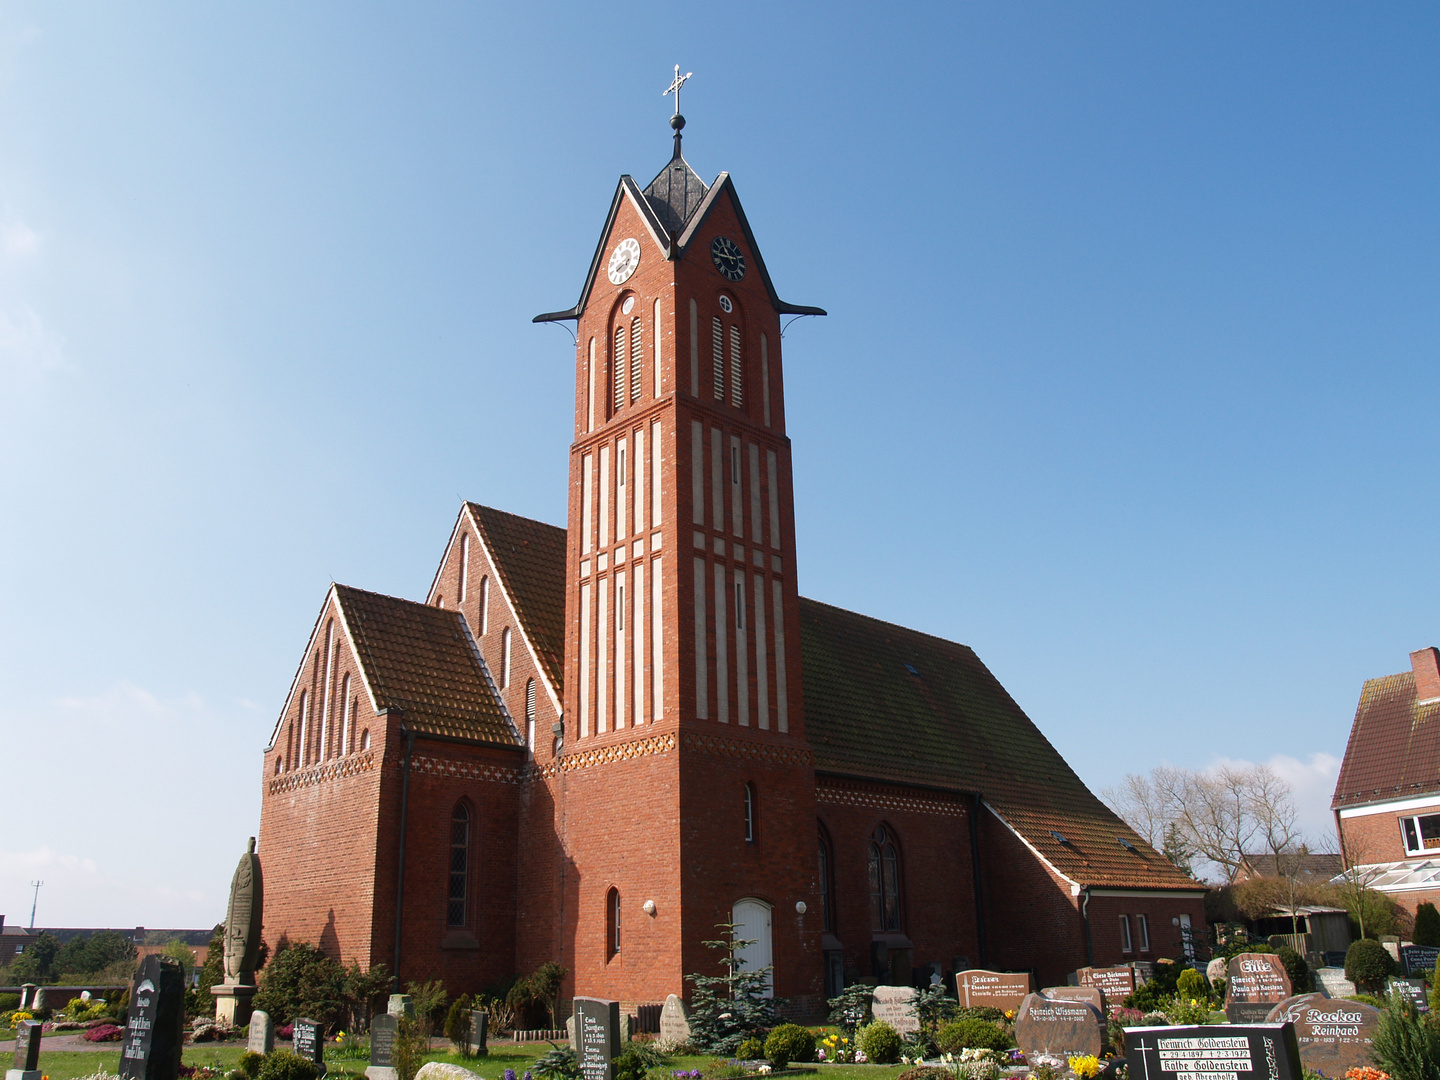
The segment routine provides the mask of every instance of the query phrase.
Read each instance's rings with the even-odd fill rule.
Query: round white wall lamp
[[[646,900],[642,905],[642,910],[648,915],[652,917],[656,915],[656,905],[653,900]]]
[[[796,912],[801,915],[805,914],[807,910],[807,904],[803,901],[797,901],[795,907]]]

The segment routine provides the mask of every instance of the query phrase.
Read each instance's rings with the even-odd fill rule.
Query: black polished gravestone
[[[151,955],[144,958],[132,984],[125,1039],[120,1061],[119,1076],[124,1080],[178,1080],[184,1032],[183,1021],[185,980],[184,971],[176,960],[160,955]]]
[[[320,1076],[324,1076],[326,1072],[322,1026],[319,1022],[304,1018],[296,1018],[292,1028],[292,1042],[294,1053],[314,1064]]]
[[[1203,1073],[1203,1080],[1302,1080],[1303,1070],[1293,1023],[1272,1024],[1138,1027],[1124,1029],[1129,1080],[1195,1080]]]
[[[613,1080],[612,1059],[621,1054],[619,1002],[615,1001],[577,997],[573,1001],[578,1061],[583,1080]]]
[[[38,1065],[43,1023],[39,1021],[21,1021],[16,1028],[16,1043],[12,1067],[8,1080],[41,1080]]]
[[[469,1012],[470,1024],[470,1053],[475,1056],[488,1056],[488,1013],[482,1010],[473,1010]]]
[[[1400,958],[1407,976],[1428,976],[1433,972],[1440,957],[1440,948],[1431,946],[1407,945],[1400,948]]]
[[[375,1015],[371,1020],[370,1033],[370,1062],[365,1074],[371,1080],[396,1080],[398,1074],[394,1066],[393,1052],[395,1038],[399,1022],[398,1018],[387,1013]]]

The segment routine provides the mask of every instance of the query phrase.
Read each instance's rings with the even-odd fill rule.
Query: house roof
[[[1344,867],[1339,853],[1320,853],[1288,854],[1278,857],[1271,853],[1244,853],[1241,866],[1236,872],[1236,877],[1246,870],[1251,878],[1285,878],[1293,868],[1298,877],[1322,877],[1328,880],[1341,872]]]
[[[1370,804],[1440,792],[1440,700],[1418,704],[1413,670],[1365,681],[1332,801],[1332,808]]]
[[[365,679],[377,708],[399,708],[407,727],[420,733],[509,746],[519,745],[517,735],[485,669],[461,613],[337,584],[333,591]]]
[[[969,647],[802,597],[801,632],[806,728],[818,771],[979,793],[1001,818],[1063,875],[1084,886],[1136,889],[1199,890],[1205,888],[1173,866],[1095,797]]]
[[[567,537],[565,529],[471,502],[466,504],[486,545],[517,615],[545,673],[558,695],[563,691],[564,662],[565,572]]]

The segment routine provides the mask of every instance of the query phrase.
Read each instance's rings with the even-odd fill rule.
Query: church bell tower
[[[672,158],[643,190],[629,175],[621,176],[577,305],[535,321],[574,320],[577,335],[574,440],[570,449],[563,744],[556,775],[556,823],[565,857],[564,928],[574,993],[642,1004],[689,992],[683,976],[698,971],[718,973],[717,956],[700,943],[723,935],[716,924],[736,922],[751,967],[773,966],[774,992],[801,1005],[818,1004],[822,987],[813,764],[804,731],[790,446],[785,427],[780,317],[825,312],[779,300],[728,173],[706,186],[683,157],[677,67]]]

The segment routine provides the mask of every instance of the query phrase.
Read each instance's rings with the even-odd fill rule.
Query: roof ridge
[[[978,657],[973,648],[967,644],[880,618],[809,597],[801,596],[800,600],[805,603],[823,607],[863,620],[947,645],[963,648],[972,655]]]

